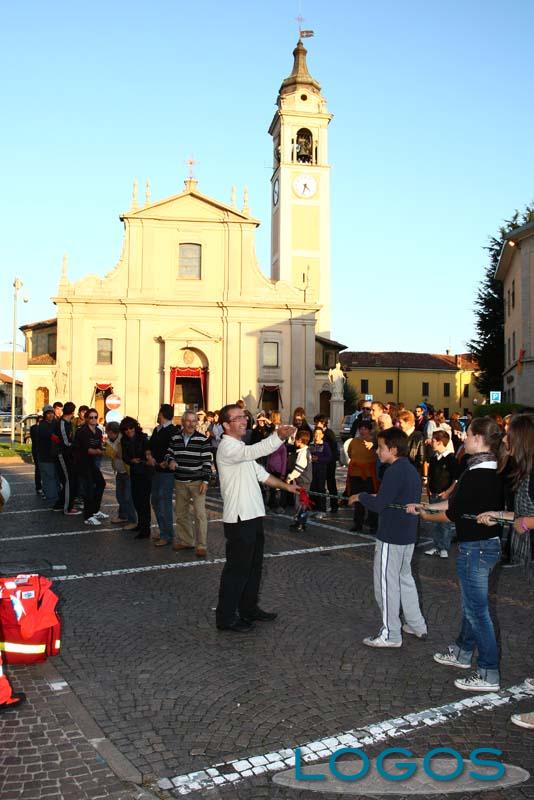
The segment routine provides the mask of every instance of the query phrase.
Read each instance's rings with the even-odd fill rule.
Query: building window
[[[33,357],[45,354],[55,357],[56,355],[56,347],[57,337],[56,333],[40,333],[36,334],[34,333],[32,340],[32,357]]]
[[[508,288],[507,295],[507,313],[508,317],[510,315],[511,305],[511,294],[509,289]]]
[[[429,393],[429,383],[427,382],[422,382],[422,396],[424,397],[428,397]]]
[[[509,367],[511,364],[511,342],[509,337],[507,340],[507,361]]]
[[[361,379],[360,384],[360,390],[361,394],[365,394],[364,395],[369,393],[369,384],[368,379]]]
[[[313,139],[312,134],[307,128],[301,128],[296,135],[296,145],[295,143],[296,159],[298,163],[313,163]]]
[[[449,382],[445,382],[444,385],[444,392],[443,390],[444,397],[450,397],[450,384]]]
[[[97,338],[97,364],[101,365],[108,364],[112,364],[113,344],[112,339],[104,338]]]
[[[262,359],[264,367],[279,367],[279,343],[277,342],[267,341],[263,343],[263,350]]]
[[[385,393],[388,394],[393,394],[393,380],[389,379],[386,379],[386,384]]]
[[[512,283],[511,300],[511,304],[513,310],[515,307],[515,280],[513,280]]]
[[[468,398],[469,396],[469,384],[465,384],[463,388],[463,396],[464,398]]]
[[[516,337],[515,330],[512,334],[512,359],[515,363],[516,359]]]
[[[37,388],[36,392],[35,403],[35,410],[39,412],[42,411],[43,407],[49,404],[49,391],[47,387],[41,387],[43,386]]]
[[[511,390],[511,402],[514,403],[515,403],[515,390],[514,386]]]
[[[336,351],[324,351],[323,359],[324,361],[324,366],[327,368],[334,368],[336,363]]]
[[[201,245],[192,243],[179,244],[179,256],[178,277],[181,278],[200,280],[201,276]]]
[[[446,419],[449,419],[449,407],[444,407],[443,410],[444,414]]]

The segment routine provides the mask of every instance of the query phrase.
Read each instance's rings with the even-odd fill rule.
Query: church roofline
[[[257,219],[246,214],[234,207],[221,202],[202,193],[195,189],[187,189],[182,192],[168,197],[135,210],[131,210],[119,215],[120,220],[131,219],[146,218],[146,212],[156,209],[169,203],[186,197],[191,196],[218,209],[222,210],[238,218],[235,222],[246,222],[258,226],[262,223]]]

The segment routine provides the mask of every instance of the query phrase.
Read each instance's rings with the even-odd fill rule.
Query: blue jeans
[[[58,503],[59,497],[59,486],[57,474],[56,463],[40,461],[39,465],[41,476],[42,487],[49,507],[53,507]]]
[[[133,502],[132,496],[130,479],[128,473],[116,473],[116,498],[119,507],[117,516],[121,519],[125,519],[130,523],[137,523],[137,516]]]
[[[462,601],[462,627],[453,650],[461,663],[470,663],[475,647],[478,651],[478,659],[477,670],[480,675],[491,683],[499,683],[499,655],[495,633],[488,606],[488,580],[491,572],[499,561],[501,553],[500,540],[496,538],[488,540],[469,542],[461,542],[458,547],[457,572],[461,587]]]
[[[155,472],[152,479],[151,502],[153,508],[157,519],[161,539],[172,541],[174,536],[173,517],[173,513],[174,473],[170,472]]]
[[[443,522],[433,523],[432,530],[433,542],[435,547],[440,550],[450,550],[452,540],[454,532],[454,527],[453,523]],[[437,503],[443,500],[437,495],[430,495],[429,499],[430,503]]]

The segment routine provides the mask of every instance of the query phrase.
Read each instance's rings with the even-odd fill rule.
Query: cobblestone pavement
[[[229,762],[263,756],[394,718],[466,700],[466,694],[452,685],[457,672],[434,663],[431,654],[451,641],[458,629],[460,609],[454,562],[425,557],[419,546],[413,563],[430,632],[426,642],[407,637],[399,650],[377,651],[361,646],[362,637],[379,631],[379,619],[372,592],[372,538],[349,534],[350,512],[346,509],[310,526],[303,536],[291,533],[285,516],[270,515],[266,522],[267,542],[262,607],[280,611],[277,622],[260,624],[252,634],[240,636],[215,630],[214,611],[224,550],[220,499],[210,490],[209,558],[207,562],[138,540],[108,524],[88,530],[79,519],[44,510],[33,490],[32,467],[27,465],[1,469],[12,484],[12,499],[0,519],[0,570],[35,569],[55,578],[63,620],[62,655],[43,665],[9,668],[13,682],[30,695],[26,710],[0,717],[1,742],[8,741],[7,783],[23,772],[37,784],[52,770],[52,786],[12,787],[0,797],[136,797],[133,779],[160,797],[183,796],[177,778],[222,764],[224,773],[232,772]],[[534,772],[534,735],[510,724],[510,714],[534,706],[534,697],[455,714],[438,724],[426,724],[395,738],[394,744],[411,748],[418,757],[436,745],[454,746],[466,757],[475,746],[501,747],[506,761]],[[532,667],[534,588],[517,569],[499,569],[494,578],[492,605],[502,643],[502,688],[520,686]],[[270,772],[191,792],[191,798],[316,798],[317,794],[273,785]],[[68,756],[85,769],[78,794],[63,794],[59,782],[68,771],[57,755],[64,744],[72,750]],[[534,797],[534,780],[505,791],[511,799]],[[51,667],[68,686],[55,693],[41,670]],[[111,479],[104,500],[104,511],[115,510]],[[377,755],[386,745],[376,741],[365,748],[369,755]],[[483,796],[489,800],[506,796],[492,789]]]

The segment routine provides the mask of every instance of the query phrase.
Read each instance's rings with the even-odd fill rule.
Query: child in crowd
[[[325,518],[326,504],[326,488],[327,468],[332,458],[330,447],[324,438],[324,430],[318,426],[314,431],[313,436],[313,443],[309,445],[312,463],[312,480],[310,491],[318,493],[318,496],[312,498],[317,509],[316,518],[321,519]]]
[[[350,496],[349,506],[359,502],[365,507],[378,513],[379,517],[374,559],[374,584],[375,598],[382,614],[382,626],[378,635],[365,638],[363,642],[366,646],[377,648],[398,648],[402,646],[402,631],[423,639],[427,634],[427,626],[420,609],[417,590],[411,570],[411,562],[417,536],[417,520],[411,522],[410,517],[403,509],[390,507],[420,502],[421,484],[417,471],[408,458],[409,448],[408,435],[396,427],[378,433],[378,456],[381,462],[389,464],[377,495],[364,492]],[[401,625],[400,612],[402,607],[405,623]]]
[[[120,426],[118,422],[108,422],[106,426],[107,441],[105,447],[105,455],[110,458],[116,481],[115,493],[118,506],[117,515],[111,519],[111,523],[118,524],[125,523],[125,530],[134,530],[137,526],[137,516],[132,497],[129,473],[122,457]]]
[[[454,453],[449,452],[450,437],[448,431],[437,429],[432,435],[431,443],[433,454],[429,461],[428,476],[429,503],[438,503],[449,498],[457,482],[458,464]],[[430,556],[448,557],[454,530],[453,524],[449,522],[436,522],[433,527],[433,546],[424,553]]]
[[[297,433],[295,438],[296,454],[296,460],[294,469],[287,476],[287,482],[294,482],[297,486],[308,490],[311,484],[312,478],[312,466],[311,455],[309,451],[310,433],[303,429]],[[289,526],[291,530],[301,532],[305,531],[308,514],[308,508],[299,503],[294,522]]]
[[[364,417],[357,424],[358,436],[352,439],[348,447],[349,462],[348,467],[348,476],[350,483],[350,494],[353,495],[363,491],[374,493],[378,492],[377,461],[376,451],[373,445],[373,421]],[[360,502],[354,504],[352,532],[361,532],[363,528],[365,509]],[[368,518],[370,526],[374,531],[377,527],[377,516],[372,512],[368,512]]]
[[[287,450],[284,442],[276,451],[268,456],[266,467],[267,471],[276,478],[285,479],[287,471]],[[281,494],[279,490],[271,487],[269,493],[268,507],[273,511],[280,514],[283,510],[281,499]],[[281,423],[281,417],[280,413],[276,411],[272,411],[270,421],[271,432],[275,432]]]

